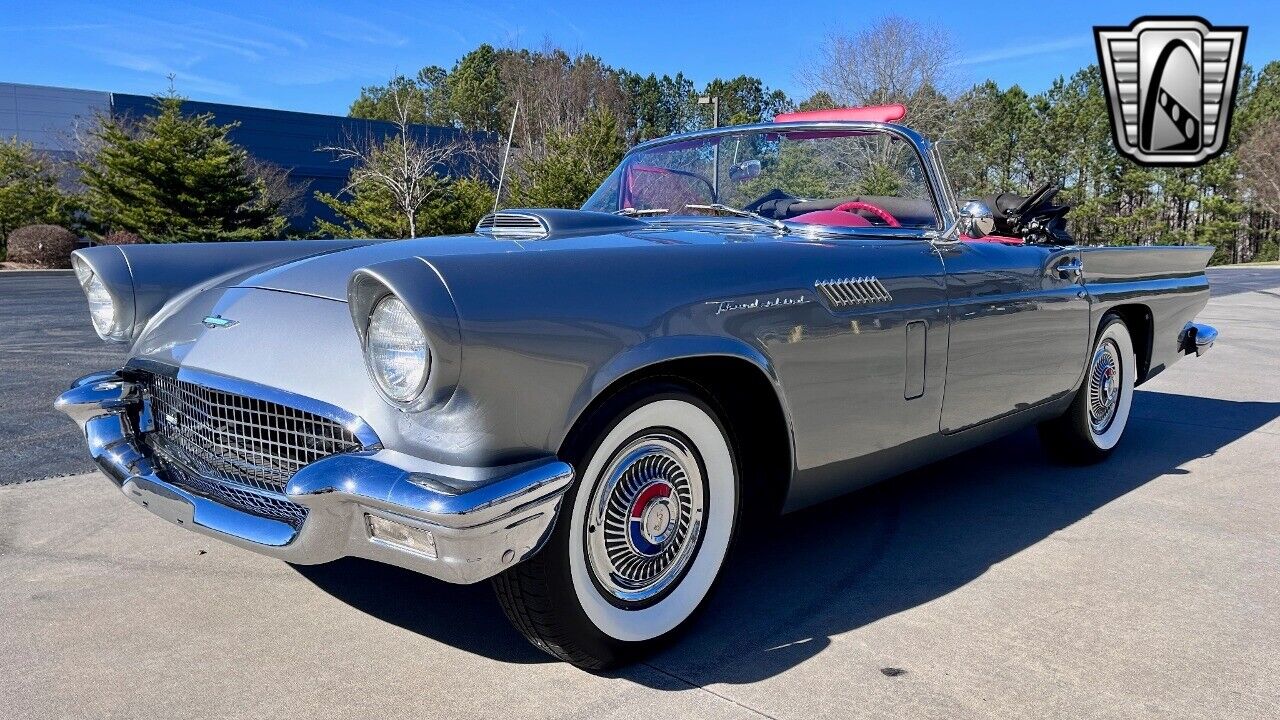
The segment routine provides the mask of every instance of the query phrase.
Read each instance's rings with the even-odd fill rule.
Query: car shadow
[[[344,558],[324,565],[292,565],[293,569],[324,591],[355,608],[384,621],[467,652],[505,662],[521,664],[551,662],[555,660],[531,645],[515,631],[504,615],[489,584],[457,585],[434,579],[412,571],[360,558]]]
[[[943,596],[967,584],[991,567],[1159,476],[1187,473],[1179,467],[1190,460],[1213,455],[1218,449],[1280,416],[1280,403],[1227,401],[1139,390],[1125,440],[1108,461],[1091,467],[1062,467],[1047,461],[1032,430],[1024,431],[850,495],[751,529],[738,543],[715,592],[683,637],[645,664],[689,683],[748,683],[774,676],[824,651],[832,637]],[[515,664],[548,661],[510,628],[487,584],[456,586],[388,566],[357,560],[344,560],[326,565],[295,568],[321,589],[367,613],[465,651]],[[685,687],[647,669],[623,669],[615,675],[668,691]],[[1179,422],[1188,417],[1213,427]]]

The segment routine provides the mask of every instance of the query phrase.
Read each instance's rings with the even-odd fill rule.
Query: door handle
[[[1067,280],[1078,279],[1082,276],[1083,266],[1082,260],[1078,257],[1070,257],[1065,259],[1056,266],[1057,273],[1061,279]]]

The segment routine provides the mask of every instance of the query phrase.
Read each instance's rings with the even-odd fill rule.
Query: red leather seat
[[[793,222],[834,226],[857,227],[869,227],[873,225],[869,220],[853,212],[829,210],[820,210],[802,214],[789,219]]]

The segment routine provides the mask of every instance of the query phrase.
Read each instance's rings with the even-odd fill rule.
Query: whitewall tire
[[[1056,459],[1075,464],[1096,462],[1106,457],[1118,444],[1126,428],[1133,400],[1137,366],[1131,333],[1119,315],[1108,315],[1103,319],[1087,362],[1085,376],[1073,402],[1063,415],[1040,426],[1040,436],[1046,448]]]
[[[732,440],[711,401],[690,387],[663,380],[630,387],[600,406],[579,430],[578,447],[572,451],[577,477],[562,505],[554,532],[540,554],[494,579],[499,600],[514,625],[539,648],[582,667],[600,669],[626,661],[674,635],[703,603],[718,577],[735,533],[740,490]]]

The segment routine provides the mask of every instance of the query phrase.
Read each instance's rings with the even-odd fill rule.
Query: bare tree
[[[304,199],[309,193],[311,181],[294,181],[291,176],[291,171],[278,165],[249,156],[246,165],[247,173],[262,184],[261,202],[266,206],[277,208],[277,214],[288,219],[296,218],[302,215],[305,209]]]
[[[434,143],[415,130],[411,121],[412,108],[400,94],[392,94],[396,132],[382,137],[366,131],[361,137],[348,136],[342,145],[321,147],[317,150],[332,153],[335,161],[348,161],[354,164],[342,193],[351,193],[357,190],[375,188],[387,192],[406,221],[410,237],[417,237],[417,214],[430,199],[445,190],[444,178],[463,158],[471,147],[467,142],[455,139]]]
[[[1280,213],[1280,120],[1265,121],[1253,128],[1236,153],[1246,187],[1254,197],[1255,203],[1270,213]]]
[[[812,93],[823,92],[845,107],[900,103],[909,106],[908,123],[936,138],[944,136],[950,114],[949,97],[957,92],[958,84],[955,72],[958,60],[952,37],[943,29],[898,16],[887,16],[872,21],[867,27],[852,33],[832,32],[819,46],[816,57],[800,71],[798,79]]]
[[[547,41],[539,51],[513,49],[502,53],[499,60],[498,73],[512,106],[518,101],[520,106],[514,138],[521,161],[542,159],[546,152],[546,140],[552,135],[576,132],[593,111],[605,109],[625,123],[627,119],[627,101],[616,72],[592,55],[567,51]]]

